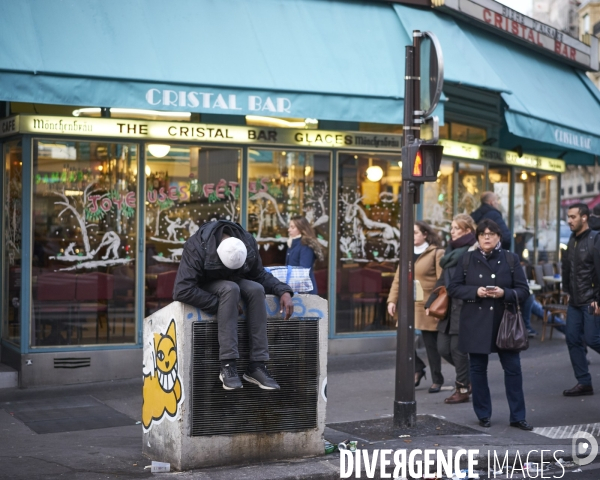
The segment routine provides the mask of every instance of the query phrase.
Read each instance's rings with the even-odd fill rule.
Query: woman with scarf
[[[464,300],[460,316],[459,339],[458,346],[459,350],[469,354],[473,406],[481,427],[491,427],[492,406],[487,374],[488,361],[490,353],[497,353],[504,372],[505,391],[510,411],[509,425],[527,431],[534,429],[526,420],[526,413],[519,351],[498,349],[496,344],[499,328],[506,308],[516,308],[517,303],[525,301],[529,295],[529,288],[517,255],[501,248],[501,229],[493,220],[483,219],[475,229],[479,247],[472,252],[466,252],[460,260],[449,285],[448,293],[451,298]]]
[[[428,298],[442,272],[439,262],[443,254],[443,249],[440,248],[440,238],[430,225],[422,221],[416,221],[414,227],[414,278],[420,282],[424,293],[424,298]],[[415,302],[415,328],[421,330],[423,341],[425,345],[433,382],[428,391],[430,393],[439,393],[444,381],[441,369],[441,359],[437,346],[437,319],[428,315],[424,308],[424,302]],[[391,316],[395,316],[399,292],[399,268],[395,276],[388,298],[388,312]],[[425,371],[426,364],[415,354],[415,386],[419,386],[421,379],[426,376]]]
[[[317,286],[313,270],[315,259],[324,260],[323,250],[312,228],[306,219],[301,216],[295,216],[291,218],[288,229],[288,249],[286,259],[286,265],[310,268],[310,276],[313,286],[313,290],[305,293],[313,294],[317,294]]]
[[[443,401],[448,404],[468,403],[470,392],[469,365],[468,354],[461,352],[458,347],[459,327],[460,314],[463,302],[460,298],[449,298],[449,302],[446,317],[439,321],[437,328],[438,332],[437,344],[438,350],[442,358],[455,367],[456,379],[456,389],[453,394]],[[476,226],[469,214],[457,214],[451,224],[451,241],[439,263],[443,270],[435,288],[442,286],[448,289],[453,275],[463,254],[476,248],[476,241],[475,234]],[[429,308],[438,295],[435,291],[429,298],[425,305],[427,315],[429,315]]]

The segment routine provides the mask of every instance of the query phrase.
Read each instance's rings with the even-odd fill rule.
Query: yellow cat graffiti
[[[144,375],[143,382],[143,392],[142,423],[145,429],[149,429],[152,423],[161,420],[165,414],[175,418],[182,395],[182,388],[178,375],[177,352],[177,342],[175,322],[172,320],[165,334],[154,333],[154,340],[153,365],[150,373]]]

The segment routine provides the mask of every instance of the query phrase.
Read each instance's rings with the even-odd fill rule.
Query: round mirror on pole
[[[423,117],[427,118],[433,113],[440,99],[443,86],[443,58],[440,44],[436,36],[431,31],[424,32],[420,44],[420,76],[421,80],[420,85],[420,108]]]

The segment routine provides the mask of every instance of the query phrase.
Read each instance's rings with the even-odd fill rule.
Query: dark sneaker
[[[232,390],[239,389],[243,388],[243,385],[238,374],[236,365],[232,363],[226,365],[221,367],[219,377],[223,384],[223,388],[226,390]]]
[[[528,337],[536,337],[538,334],[534,329],[530,328],[527,329],[528,333]]]
[[[262,389],[269,390],[278,390],[281,388],[269,373],[265,365],[260,365],[252,371],[247,371],[243,376],[244,380],[253,383],[257,385]]]

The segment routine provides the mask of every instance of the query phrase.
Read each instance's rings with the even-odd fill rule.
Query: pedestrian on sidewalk
[[[452,395],[443,400],[448,404],[464,403],[469,401],[470,391],[469,361],[468,355],[458,348],[460,314],[463,303],[462,299],[449,297],[447,313],[445,318],[439,321],[437,328],[438,332],[438,350],[443,359],[455,367],[456,381],[455,379],[456,388]],[[451,226],[451,241],[439,263],[444,271],[433,289],[443,286],[448,289],[455,270],[462,267],[458,265],[463,253],[477,249],[475,235],[476,227],[471,217],[466,214],[458,214],[453,219]],[[425,304],[427,316],[429,314],[429,308],[439,294],[433,292]]]
[[[481,426],[486,428],[491,426],[492,407],[487,375],[489,357],[490,353],[497,353],[504,371],[505,389],[510,412],[510,426],[526,430],[533,430],[526,420],[526,411],[519,351],[497,349],[496,342],[500,325],[507,303],[515,305],[529,297],[529,288],[523,271],[520,265],[518,256],[501,248],[501,229],[493,220],[485,219],[478,224],[476,231],[478,242],[477,250],[465,253],[454,273],[448,292],[451,298],[459,298],[464,301],[460,316],[459,339],[458,349],[469,354],[473,407]]]
[[[250,346],[249,366],[242,378],[266,390],[279,390],[279,386],[267,369],[265,363],[269,358],[267,332],[267,316],[264,293],[274,294],[280,297],[280,307],[287,321],[293,312],[292,289],[264,270],[255,238],[238,224],[227,220],[205,223],[185,243],[174,287],[173,299],[216,315],[218,326],[219,357],[221,364],[219,377],[225,390],[235,390],[243,387],[237,371],[238,347],[238,322],[240,301],[244,300],[247,305],[247,318]]]
[[[481,206],[470,214],[476,224],[485,219],[489,219],[495,222],[499,226],[502,236],[502,248],[506,250],[510,250],[511,242],[511,234],[502,216],[500,209],[500,200],[497,194],[490,191],[486,191],[481,196]]]
[[[313,270],[314,264],[316,259],[323,260],[324,258],[323,250],[312,228],[306,219],[301,216],[295,216],[291,218],[288,229],[289,236],[287,241],[288,249],[286,257],[286,265],[310,268],[310,276],[313,286],[313,290],[303,293],[314,294],[318,294],[316,281]]]
[[[578,383],[572,388],[563,391],[563,395],[570,396],[593,395],[592,381],[586,357],[586,345],[600,354],[600,309],[597,304],[600,297],[600,235],[597,231],[590,230],[588,222],[589,210],[587,205],[583,203],[572,205],[568,210],[568,224],[572,232],[567,248],[563,255],[562,266],[563,289],[569,294],[569,302],[567,312],[566,340],[573,369]]]
[[[424,299],[429,297],[436,283],[442,272],[439,262],[444,252],[440,247],[441,241],[437,233],[426,222],[416,221],[414,227],[414,254],[413,258],[414,272],[414,278],[419,281],[423,289]],[[437,343],[438,332],[437,328],[438,320],[428,315],[425,310],[423,301],[415,302],[415,329],[421,330],[432,375],[432,384],[429,389],[429,393],[439,393],[444,381],[441,369],[441,357],[438,350]],[[399,268],[398,268],[388,296],[388,312],[391,316],[395,316],[399,290]],[[419,386],[421,379],[426,376],[425,370],[426,366],[422,359],[415,353],[415,386]]]

